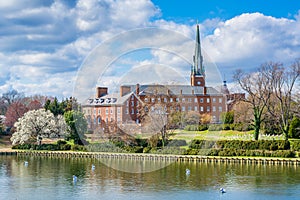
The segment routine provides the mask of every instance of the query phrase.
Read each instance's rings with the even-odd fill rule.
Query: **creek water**
[[[163,161],[144,161],[138,160],[129,162],[125,159],[109,162],[97,159],[81,158],[61,158],[39,157],[13,156],[0,156],[0,199],[6,200],[15,199],[28,199],[32,200],[45,199],[107,199],[111,200],[116,199],[129,200],[141,199],[145,200],[166,199],[203,199],[207,200],[212,199],[241,199],[245,200],[249,199],[300,199],[300,166],[274,165],[210,163],[182,162],[177,162],[163,163]],[[139,173],[139,166],[146,166],[152,165],[154,167],[148,169],[146,173]],[[226,189],[226,193],[219,192],[221,187]],[[77,181],[73,181],[72,175],[77,176]],[[186,174],[186,169],[190,170],[190,174]]]

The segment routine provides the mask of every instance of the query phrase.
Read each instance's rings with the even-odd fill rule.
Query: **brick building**
[[[174,105],[174,109],[183,112],[195,111],[199,113],[200,115],[207,114],[211,116],[211,123],[216,123],[220,122],[220,116],[222,112],[226,112],[237,97],[240,98],[244,94],[229,94],[227,87],[226,82],[219,88],[215,88],[207,86],[205,80],[205,69],[203,65],[203,58],[201,52],[200,36],[199,31],[199,26],[197,25],[195,52],[193,58],[193,65],[191,68],[190,81],[190,85],[158,85],[160,84],[145,85],[138,83],[135,85],[120,85],[120,93],[110,94],[108,92],[108,88],[104,87],[99,87],[97,88],[95,97],[90,98],[82,105],[83,111],[88,121],[89,127],[92,131],[98,129],[103,130],[109,126],[107,125],[117,124],[120,126],[126,124],[140,124],[140,113],[141,106],[146,104],[149,105],[149,109],[153,109],[154,104],[161,104],[168,105],[166,109],[170,109],[170,105]]]

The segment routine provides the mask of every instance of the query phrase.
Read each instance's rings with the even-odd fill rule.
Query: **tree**
[[[68,133],[66,136],[66,139],[69,140],[74,140],[74,143],[77,144],[84,144],[85,142],[84,137],[85,139],[85,135],[84,135],[87,131],[87,122],[85,118],[83,112],[71,110],[64,113],[64,117],[67,124],[69,126]]]
[[[299,118],[295,116],[294,116],[290,123],[289,133],[289,137],[294,138],[300,138],[300,118]]]
[[[29,142],[36,142],[40,145],[43,138],[51,138],[60,137],[66,133],[67,126],[62,116],[55,117],[51,112],[44,109],[35,110],[29,111],[22,117],[16,122],[14,126],[16,129],[11,138],[13,145],[18,144],[23,144]]]
[[[221,119],[224,124],[233,124],[234,122],[234,111],[227,111],[229,112],[225,112],[221,113]]]
[[[152,135],[156,135],[156,134],[160,135],[162,140],[162,144],[163,148],[166,142],[169,136],[169,132],[173,131],[171,128],[175,125],[182,125],[182,119],[183,115],[180,114],[180,106],[179,102],[173,102],[169,99],[176,99],[176,97],[171,95],[166,87],[159,85],[148,89],[144,99],[148,99],[148,101],[144,101],[140,103],[139,110],[139,118],[142,123],[143,130]]]
[[[30,102],[27,107],[29,111],[30,110],[37,110],[42,108],[42,104],[37,100],[34,100],[30,101]]]
[[[14,123],[28,111],[28,109],[23,103],[19,102],[13,102],[8,108],[5,117],[6,117],[5,124],[6,126],[10,128],[13,127]]]
[[[189,113],[188,111],[184,117],[184,122],[189,125],[199,125],[200,123],[200,118],[201,116],[199,112],[193,111],[189,111]]]
[[[44,107],[47,110],[52,111],[50,112],[54,114],[54,116],[60,115],[63,115],[64,114],[64,110],[62,105],[60,104],[62,103],[59,103],[57,98],[55,97],[53,101],[52,101],[48,99],[45,104]]]
[[[238,84],[241,88],[243,90],[247,93],[248,97],[242,100],[250,105],[253,113],[253,124],[255,132],[254,133],[254,140],[258,140],[262,122],[263,122],[264,118],[263,114],[266,110],[270,98],[272,93],[272,89],[270,86],[274,80],[269,78],[270,71],[273,65],[278,65],[275,63],[266,63],[259,68],[257,73],[246,73],[241,70],[236,71],[233,77]]]
[[[270,66],[270,70],[266,71],[270,73],[267,74],[268,78],[274,80],[270,83],[273,83],[272,87],[277,100],[274,104],[270,104],[270,108],[274,109],[269,109],[270,112],[275,118],[277,113],[278,119],[281,129],[285,136],[286,141],[288,138],[288,133],[290,125],[291,120],[293,116],[293,110],[292,106],[294,101],[292,97],[294,87],[296,83],[300,76],[300,59],[298,59],[290,66],[286,68],[281,65],[274,63]],[[275,110],[274,107],[275,105]]]
[[[6,112],[9,106],[14,103],[19,102],[24,98],[24,93],[20,93],[16,90],[12,89],[14,90],[11,90],[3,94],[0,100],[0,106],[1,114],[5,115]]]

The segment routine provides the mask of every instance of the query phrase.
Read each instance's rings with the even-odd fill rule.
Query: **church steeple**
[[[200,37],[199,24],[197,23],[196,35],[195,50],[193,57],[193,64],[191,74],[191,85],[194,86],[205,86],[205,70],[203,64],[203,57],[201,51],[201,44]]]
[[[204,76],[203,58],[201,51],[201,46],[200,35],[199,26],[197,23],[196,35],[195,52],[194,51],[193,62],[193,73],[196,75],[202,75]]]

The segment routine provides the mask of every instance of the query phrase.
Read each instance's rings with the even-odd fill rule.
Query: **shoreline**
[[[31,150],[27,151],[21,150],[3,149],[0,152],[0,156],[8,156],[12,155],[19,156],[40,156],[51,157],[74,158],[99,158],[120,159],[143,160],[165,161],[180,162],[201,162],[205,163],[209,162],[218,163],[229,163],[252,164],[260,164],[283,165],[293,165],[297,166],[300,165],[300,158],[291,158],[269,157],[229,157],[211,156],[189,155],[183,155],[161,154],[154,154],[132,153],[120,153],[98,152],[87,152],[65,151],[35,151]]]

